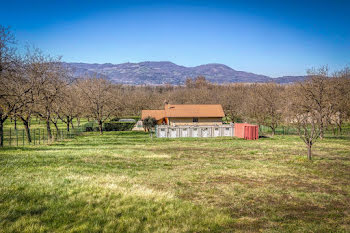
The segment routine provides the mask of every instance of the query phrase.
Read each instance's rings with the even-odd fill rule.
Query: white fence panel
[[[224,130],[224,135],[222,136],[232,136],[232,131],[230,127],[225,127]]]
[[[170,137],[172,138],[176,138],[177,136],[177,130],[175,128],[171,128],[173,129],[170,129]]]
[[[209,137],[210,136],[209,129],[207,128],[203,128],[202,131],[202,137]]]
[[[192,137],[199,137],[199,133],[198,135],[199,132],[199,129],[197,128],[193,128],[192,131]]]
[[[189,133],[188,135],[189,129],[185,128],[184,128],[182,129],[181,130],[181,137],[189,137]]]
[[[220,135],[220,129],[217,127],[215,127],[214,130],[214,135],[212,136],[216,137],[219,137]]]
[[[159,137],[163,138],[166,137],[167,137],[166,131],[168,131],[164,128],[160,128],[159,131]]]
[[[190,125],[186,126],[175,126],[161,125],[157,126],[157,137],[161,137],[162,138],[167,137],[171,138],[182,137],[217,137],[224,136],[228,137],[230,136],[232,137],[234,132],[234,128],[233,124],[230,125],[226,124],[224,125],[214,125],[202,126],[204,125],[198,126],[199,125],[194,126]]]

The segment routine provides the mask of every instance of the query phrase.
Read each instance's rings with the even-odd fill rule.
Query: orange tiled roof
[[[168,117],[224,117],[225,115],[221,105],[175,105],[167,104],[169,105],[165,105],[165,116]]]
[[[148,117],[152,117],[156,119],[157,120],[159,120],[166,117],[224,117],[225,115],[221,105],[175,105],[167,104],[169,105],[165,105],[165,109],[163,110],[142,110],[142,114],[141,118],[142,120]]]
[[[165,111],[163,110],[142,110],[141,118],[142,120],[148,117],[152,117],[156,119],[157,120],[163,119],[165,116]]]

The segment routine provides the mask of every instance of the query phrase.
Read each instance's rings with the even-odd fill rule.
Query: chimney
[[[167,109],[169,104],[167,100],[165,100],[164,103],[165,107],[164,105],[165,109]]]

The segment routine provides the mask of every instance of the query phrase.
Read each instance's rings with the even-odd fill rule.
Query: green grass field
[[[310,162],[306,158],[306,147],[297,136],[279,136],[252,141],[228,138],[217,138],[150,139],[148,135],[141,132],[109,132],[101,136],[96,133],[87,133],[74,139],[47,145],[18,147],[6,147],[0,150],[0,232],[233,232],[350,232],[350,137],[330,137],[316,143],[314,147],[314,160]]]

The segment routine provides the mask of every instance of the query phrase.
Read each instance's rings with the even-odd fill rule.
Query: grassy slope
[[[196,139],[155,139],[151,141],[148,136],[141,132],[110,132],[101,136],[93,133],[68,141],[46,146],[29,146],[22,148],[10,148],[0,149],[0,231],[35,232],[45,231],[66,232],[88,231],[95,232],[194,232],[250,231],[289,232],[343,232],[350,231],[350,138],[330,138],[317,142],[314,149],[315,158],[312,163],[305,159],[306,148],[297,137],[292,136],[267,138],[254,141],[226,138]]]

